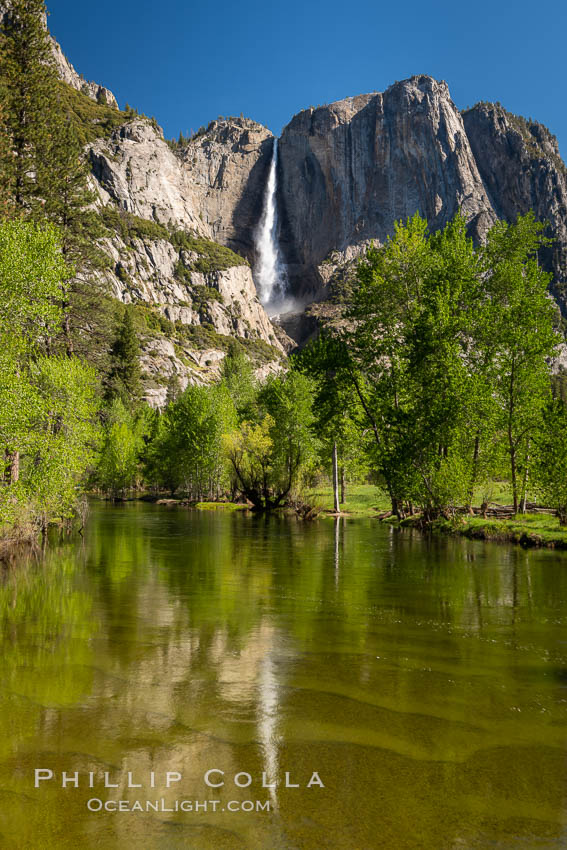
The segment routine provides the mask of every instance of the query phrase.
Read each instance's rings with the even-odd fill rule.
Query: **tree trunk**
[[[19,481],[20,465],[20,455],[19,451],[10,452],[9,450],[5,450],[5,476],[8,484],[14,484]]]
[[[346,475],[344,466],[341,466],[340,473],[340,479],[341,493],[340,500],[342,505],[344,505],[346,501]]]
[[[472,470],[467,497],[467,503],[466,507],[470,514],[472,512],[472,503],[474,496],[474,489],[478,473],[478,465],[480,442],[480,436],[478,431],[475,438],[474,450],[473,453]]]
[[[333,448],[333,485],[334,507],[334,513],[340,513],[339,494],[338,469],[338,460],[337,445],[334,441]]]
[[[522,484],[522,492],[520,506],[520,510],[522,514],[526,514],[527,494],[527,489],[529,474],[529,468],[530,456],[529,452],[530,448],[530,444],[528,441],[528,451],[526,455],[525,463],[525,467]]]
[[[396,518],[400,519],[400,511],[399,500],[395,497],[391,495],[391,512]]]
[[[70,318],[66,310],[68,309],[68,305],[69,304],[65,303],[64,308],[65,310],[63,320],[63,327],[65,342],[66,354],[68,358],[72,358],[74,355],[74,346],[71,331]]]
[[[517,514],[518,512],[518,494],[517,479],[516,456],[515,450],[512,444],[510,447],[511,471],[512,487],[513,497],[513,501],[514,513]]]

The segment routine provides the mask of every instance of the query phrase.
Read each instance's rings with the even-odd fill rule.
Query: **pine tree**
[[[56,90],[58,83],[45,21],[46,14],[44,0],[12,0],[0,38],[0,95],[5,108],[3,129],[8,138],[12,154],[8,159],[7,177],[9,193],[17,206],[32,216],[42,205],[41,188],[37,179],[39,165],[48,165],[49,130],[48,124],[52,110],[53,94]]]
[[[62,296],[64,345],[68,355],[72,355],[77,343],[82,349],[86,340],[90,341],[89,350],[96,341],[97,334],[93,334],[92,321],[97,312],[96,307],[100,302],[100,293],[93,290],[92,283],[88,279],[89,274],[100,268],[104,262],[102,253],[96,244],[96,239],[104,236],[104,229],[100,218],[92,208],[95,196],[88,186],[89,167],[83,155],[82,148],[72,121],[57,101],[50,119],[49,130],[47,165],[41,165],[38,170],[38,179],[45,201],[42,213],[59,227],[62,239],[62,253],[69,267],[70,275],[65,284]]]
[[[126,308],[113,345],[111,355],[111,370],[108,384],[107,395],[109,399],[120,398],[126,406],[136,405],[140,398],[141,392],[140,347],[130,309]]]
[[[0,222],[9,217],[12,211],[12,205],[10,197],[9,190],[11,163],[10,161],[11,155],[10,147],[5,133],[3,130],[5,126],[4,115],[4,110],[0,103]]]
[[[60,229],[62,253],[69,268],[69,275],[62,285],[61,300],[63,319],[60,339],[68,356],[77,351],[100,367],[108,340],[109,317],[104,309],[108,299],[101,298],[100,287],[93,287],[89,277],[106,262],[95,241],[105,234],[100,218],[92,208],[96,196],[88,188],[89,170],[76,129],[61,96],[63,84],[58,80],[45,21],[45,6],[43,0],[12,0],[7,24],[0,38],[2,64],[0,68],[0,91],[5,108],[4,120],[8,149],[3,157],[0,149],[0,167],[7,194],[12,197],[16,212],[40,220],[47,218]]]

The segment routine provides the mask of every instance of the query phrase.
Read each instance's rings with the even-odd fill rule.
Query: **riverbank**
[[[567,550],[567,527],[560,526],[558,518],[552,515],[538,514],[526,514],[507,519],[484,519],[480,517],[457,517],[453,520],[438,520],[432,525],[432,530],[452,534],[458,534],[467,538],[495,542],[500,542],[520,545],[526,548],[541,547]]]
[[[341,505],[342,516],[349,518],[373,518],[399,528],[416,528],[430,532],[462,536],[472,539],[520,545],[527,548],[541,547],[567,550],[567,527],[561,527],[558,518],[552,514],[529,513],[506,518],[484,518],[480,516],[458,515],[451,519],[439,519],[424,529],[419,515],[400,521],[391,516],[381,517],[391,509],[388,497],[380,488],[372,485],[354,485],[348,488],[346,502]],[[332,508],[332,488],[323,486],[309,492],[308,499],[322,507],[321,517],[335,517]],[[512,500],[507,482],[496,482],[491,496],[494,504],[507,505]]]

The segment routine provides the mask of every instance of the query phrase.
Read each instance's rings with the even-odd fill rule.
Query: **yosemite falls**
[[[255,278],[261,301],[268,311],[272,313],[281,307],[285,297],[287,280],[285,267],[281,259],[278,240],[277,184],[278,140],[274,139],[273,150],[268,179],[265,192],[262,215],[256,233],[256,250],[257,260],[255,272]]]

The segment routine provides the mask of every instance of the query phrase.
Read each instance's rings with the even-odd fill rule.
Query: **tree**
[[[1,59],[0,90],[5,111],[3,116],[11,150],[7,172],[9,192],[17,207],[29,214],[36,213],[42,202],[42,188],[36,177],[48,160],[49,136],[48,125],[53,103],[53,96],[58,84],[48,35],[45,25],[45,5],[43,0],[11,0],[0,36],[0,55]]]
[[[242,423],[239,429],[227,434],[224,440],[224,448],[233,470],[240,492],[251,502],[256,510],[266,511],[278,508],[287,501],[294,489],[301,487],[302,480],[314,464],[319,444],[312,431],[315,420],[313,410],[313,383],[306,375],[291,371],[282,376],[272,376],[260,390],[255,420]]]
[[[567,406],[563,400],[558,399],[549,402],[543,412],[541,428],[534,438],[535,460],[535,476],[534,485],[543,498],[545,503],[556,508],[561,526],[567,526]]]
[[[70,356],[77,346],[90,355],[96,350],[96,341],[92,339],[94,331],[100,337],[98,313],[104,321],[104,305],[100,284],[94,287],[91,275],[105,266],[107,261],[95,241],[106,234],[100,217],[93,207],[96,196],[88,187],[89,166],[85,158],[73,121],[58,97],[52,105],[48,128],[48,142],[47,155],[38,165],[37,178],[43,199],[42,214],[57,226],[61,236],[61,249],[70,272],[62,287],[61,298],[63,339],[66,352]]]
[[[226,385],[221,382],[211,386],[188,386],[178,399],[167,407],[155,425],[145,453],[146,472],[157,486],[167,487],[173,493],[182,487],[193,499],[216,498],[228,481],[226,460],[222,450],[222,436],[234,428],[237,420],[235,407]]]
[[[250,416],[257,392],[257,384],[254,377],[254,371],[251,363],[240,344],[234,340],[230,342],[228,351],[222,363],[221,370],[221,376],[233,400],[238,414],[240,418],[246,418]]]
[[[117,396],[112,401],[108,409],[101,450],[95,476],[97,484],[114,499],[123,497],[126,492],[136,486],[139,477],[140,459],[144,444],[143,438],[144,434],[143,419],[135,416],[128,410],[121,398]]]
[[[49,338],[58,331],[61,321],[59,298],[61,283],[67,272],[61,253],[58,234],[52,226],[17,220],[0,224],[0,335],[3,341],[0,356],[0,448],[6,461],[0,489],[0,521],[10,525],[25,521],[44,529],[51,520],[68,518],[77,499],[79,483],[90,461],[95,439],[96,384],[92,370],[75,359],[65,360],[47,356]]]
[[[536,222],[532,212],[512,225],[499,221],[490,231],[485,251],[487,259],[488,272],[485,283],[492,310],[492,320],[489,326],[494,354],[495,376],[494,390],[506,439],[514,507],[516,513],[525,499],[533,437],[540,421],[541,412],[550,399],[551,389],[548,361],[552,355],[558,340],[554,327],[556,308],[547,291],[551,276],[539,269],[537,251],[545,240],[542,235],[544,225]]]
[[[8,221],[0,225],[0,335],[2,339],[2,359],[3,395],[0,413],[0,436],[6,460],[5,481],[16,484],[19,477],[20,453],[27,443],[33,406],[33,393],[29,381],[28,370],[33,356],[41,350],[48,337],[56,331],[61,317],[55,304],[66,269],[59,251],[58,237],[54,229],[49,227],[42,228],[19,221]],[[20,386],[22,392],[21,399],[17,399]]]
[[[364,428],[360,428],[361,409],[346,367],[349,362],[349,356],[344,340],[335,334],[323,333],[292,358],[294,367],[314,380],[314,401],[313,408],[316,419],[316,432],[320,441],[321,458],[328,469],[332,469],[334,510],[338,512],[346,497],[346,479],[348,471],[363,475],[364,463]]]
[[[466,223],[460,214],[441,231],[428,235],[426,222],[416,215],[403,226],[397,225],[394,234],[383,247],[370,249],[359,267],[350,313],[351,331],[344,334],[348,355],[342,368],[351,379],[374,440],[373,459],[390,493],[393,512],[399,516],[416,502],[427,520],[472,501],[475,484],[495,470],[503,440],[508,453],[516,511],[526,492],[531,438],[549,393],[548,360],[556,342],[552,323],[555,309],[546,289],[549,279],[536,264],[542,229],[530,213],[512,225],[498,223],[489,234],[486,246],[475,249],[466,232]]]
[[[107,396],[111,398],[120,398],[126,406],[135,405],[140,401],[141,389],[140,346],[131,311],[126,306],[111,351],[111,368],[108,381]]]
[[[0,93],[3,105],[0,121],[5,150],[0,150],[0,170],[7,197],[18,214],[38,220],[47,219],[56,224],[61,235],[61,248],[68,267],[68,275],[61,283],[60,297],[63,314],[61,326],[64,348],[69,356],[73,353],[79,340],[82,353],[100,352],[100,328],[96,317],[104,300],[93,295],[92,281],[85,281],[85,274],[101,268],[107,261],[95,243],[104,233],[100,218],[92,207],[95,197],[88,187],[89,169],[76,128],[63,97],[63,84],[58,79],[46,24],[44,0],[11,0],[4,28],[0,36]]]
[[[96,417],[98,409],[98,389],[94,370],[76,358],[42,357],[31,364],[31,380],[37,389],[36,404],[32,421],[25,478],[28,500],[44,532],[52,519],[64,520],[72,517],[80,495],[80,486],[87,470],[93,464],[98,440]]]

